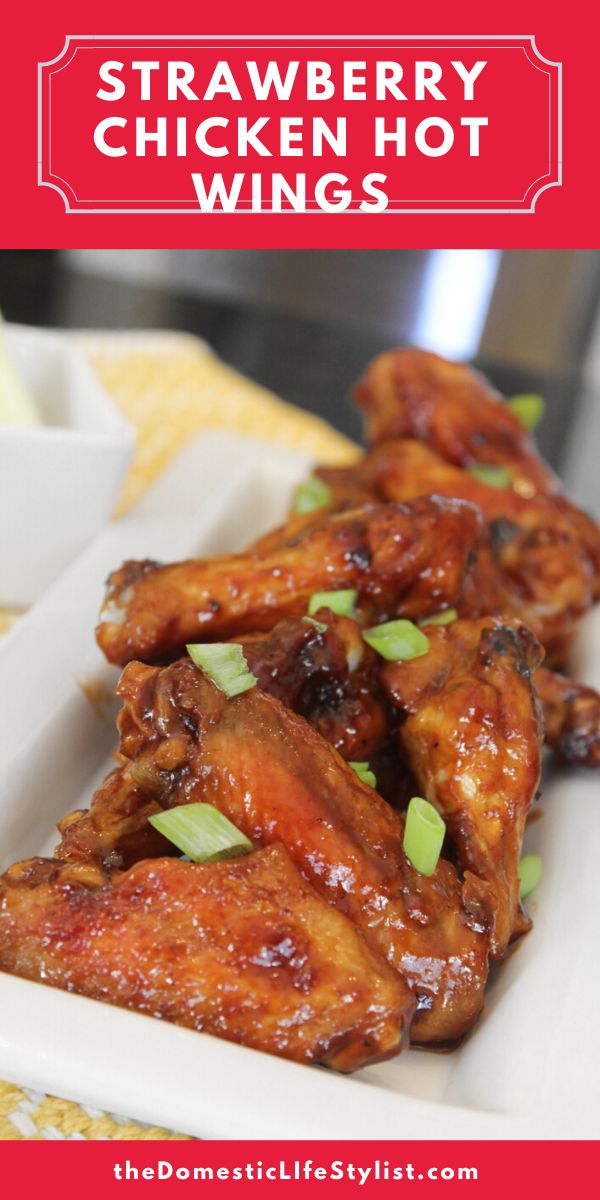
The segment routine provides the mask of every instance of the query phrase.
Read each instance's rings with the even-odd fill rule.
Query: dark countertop
[[[347,399],[350,388],[371,358],[393,344],[388,335],[339,322],[309,317],[259,304],[200,297],[168,288],[127,283],[67,270],[53,252],[0,252],[0,307],[8,320],[49,326],[95,328],[165,328],[191,332],[205,339],[226,362],[296,405],[316,413],[353,438],[360,439],[360,418]],[[540,373],[500,362],[480,361],[476,363],[503,393],[540,392],[546,399],[546,415],[538,437],[541,451],[559,472],[586,392],[579,374]],[[409,340],[411,294],[407,296],[398,317],[398,342]]]

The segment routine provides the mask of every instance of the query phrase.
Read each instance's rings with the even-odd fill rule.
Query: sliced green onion
[[[539,855],[533,854],[529,854],[522,858],[519,865],[520,889],[520,897],[521,901],[526,900],[529,896],[537,887],[541,879],[542,873],[542,861]]]
[[[406,619],[399,619],[369,628],[363,632],[363,639],[384,658],[389,661],[409,660],[423,655],[429,651],[429,641],[425,634],[412,622]]]
[[[159,813],[148,818],[152,826],[168,839],[194,862],[208,862],[236,857],[247,853],[253,849],[252,843],[222,814],[210,804],[194,803],[173,808]]]
[[[489,486],[499,488],[506,488],[510,486],[512,481],[512,472],[506,467],[483,464],[473,464],[467,468],[467,472],[476,480]]]
[[[518,419],[525,429],[529,431],[534,430],[539,424],[543,418],[545,409],[544,399],[538,394],[520,394],[507,399],[507,406]]]
[[[188,644],[186,648],[190,656],[196,665],[202,668],[224,693],[229,699],[256,686],[258,680],[249,670],[241,645],[234,643],[208,643],[206,644]]]
[[[376,777],[373,771],[371,770],[368,762],[349,762],[348,765],[354,770],[361,782],[362,782],[373,788],[376,788]]]
[[[331,489],[322,481],[314,475],[299,484],[294,492],[293,511],[294,515],[305,515],[326,506],[331,502],[332,496]]]
[[[418,623],[420,627],[429,625],[444,626],[448,625],[457,620],[458,614],[456,608],[449,608],[425,617],[421,618]]]
[[[325,633],[328,627],[326,623],[320,622],[316,620],[309,616],[306,616],[301,619],[305,622],[315,627],[316,630],[320,633]]]
[[[446,831],[445,823],[434,806],[421,797],[412,797],[407,810],[403,844],[404,851],[415,869],[422,875],[431,876],[434,872],[438,863]]]
[[[340,590],[314,593],[310,598],[308,612],[312,615],[321,608],[328,608],[337,615],[349,616],[353,614],[358,593],[352,589]]]

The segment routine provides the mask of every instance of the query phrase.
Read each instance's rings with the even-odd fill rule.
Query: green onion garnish
[[[188,644],[186,648],[194,663],[203,669],[229,699],[256,686],[257,679],[249,670],[241,645],[234,643],[208,643],[206,644]]]
[[[445,626],[450,624],[457,620],[458,614],[456,608],[449,608],[425,617],[421,618],[418,623],[421,626],[433,625],[440,626]]]
[[[507,406],[518,419],[526,430],[531,431],[537,427],[543,418],[545,407],[545,402],[539,394],[523,394],[514,396],[507,400]]]
[[[247,853],[253,849],[252,843],[223,815],[210,804],[194,803],[173,808],[149,817],[148,822],[194,862],[209,862],[236,857]]]
[[[506,488],[510,486],[512,481],[512,472],[506,467],[481,464],[473,464],[467,468],[467,472],[476,480],[489,486],[499,488]]]
[[[305,515],[326,506],[331,502],[332,496],[331,489],[322,481],[315,476],[311,476],[298,485],[294,493],[293,506],[293,514],[298,515]]]
[[[389,661],[409,660],[423,655],[429,651],[429,641],[425,634],[412,622],[406,619],[399,619],[369,628],[363,632],[363,639],[384,658]]]
[[[311,615],[323,607],[328,608],[337,615],[349,616],[353,614],[358,593],[352,589],[340,590],[314,593],[310,598],[308,611]]]
[[[404,851],[415,869],[422,875],[431,876],[435,871],[440,855],[446,830],[445,823],[436,809],[427,801],[420,797],[412,797],[407,810],[403,844]]]
[[[306,616],[301,619],[305,622],[313,626],[320,633],[325,633],[328,627],[326,623],[320,622],[316,620],[309,616]]]
[[[376,777],[373,771],[371,770],[368,762],[349,762],[348,765],[354,770],[361,782],[362,782],[373,788],[376,788]]]
[[[541,879],[542,873],[542,861],[539,855],[533,854],[529,854],[522,858],[519,865],[520,889],[520,897],[521,901],[526,900],[529,896],[537,887]]]

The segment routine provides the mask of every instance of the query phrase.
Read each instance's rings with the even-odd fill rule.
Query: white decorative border
[[[239,42],[245,40],[256,43],[262,39],[283,42],[325,42],[329,45],[337,36],[345,43],[375,42],[381,39],[388,44],[395,42],[435,41],[502,42],[528,42],[536,59],[557,71],[557,179],[544,184],[532,196],[529,208],[460,208],[452,207],[388,208],[374,215],[471,215],[529,215],[534,213],[539,196],[550,188],[563,186],[563,64],[546,58],[539,52],[534,35],[454,34],[393,35],[389,34],[346,35],[334,34],[263,34],[152,35],[144,34],[66,35],[63,48],[55,58],[37,64],[38,88],[38,186],[51,188],[61,196],[65,205],[65,212],[71,215],[136,214],[156,215],[247,216],[300,216],[357,215],[363,217],[370,215],[357,209],[347,209],[339,213],[329,214],[320,209],[284,210],[262,209],[258,211],[244,212],[237,208],[231,212],[216,209],[209,213],[197,208],[147,208],[71,208],[68,196],[54,183],[42,178],[42,93],[43,69],[61,62],[72,42],[88,41],[98,43],[104,40],[123,43],[140,39],[146,42],[180,42],[192,43]],[[552,111],[549,107],[549,137],[552,125]],[[64,184],[76,195],[72,186],[63,180]],[[537,181],[533,180],[526,190],[525,195]],[[551,105],[551,91],[549,87],[549,106]],[[69,65],[70,59],[60,70]],[[543,72],[550,79],[550,72]]]

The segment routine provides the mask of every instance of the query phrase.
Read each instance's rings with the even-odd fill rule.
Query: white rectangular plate
[[[268,1138],[558,1138],[595,1137],[598,1130],[600,1041],[598,931],[600,902],[600,795],[595,775],[565,771],[548,777],[541,804],[544,816],[527,831],[527,848],[543,855],[544,876],[533,906],[534,930],[490,982],[485,1013],[470,1037],[450,1055],[409,1051],[395,1060],[348,1077],[298,1065],[94,1001],[0,973],[0,1077],[197,1136]],[[282,518],[294,484],[307,470],[306,458],[226,434],[207,434],[190,443],[130,515],[107,528],[0,646],[0,689],[5,699],[0,730],[0,866],[53,848],[55,822],[69,810],[88,805],[93,789],[108,769],[115,742],[113,688],[118,673],[105,664],[93,641],[94,626],[107,572],[129,557],[176,558],[238,549]],[[600,685],[600,623],[597,616],[588,622],[579,644],[587,680]]]

